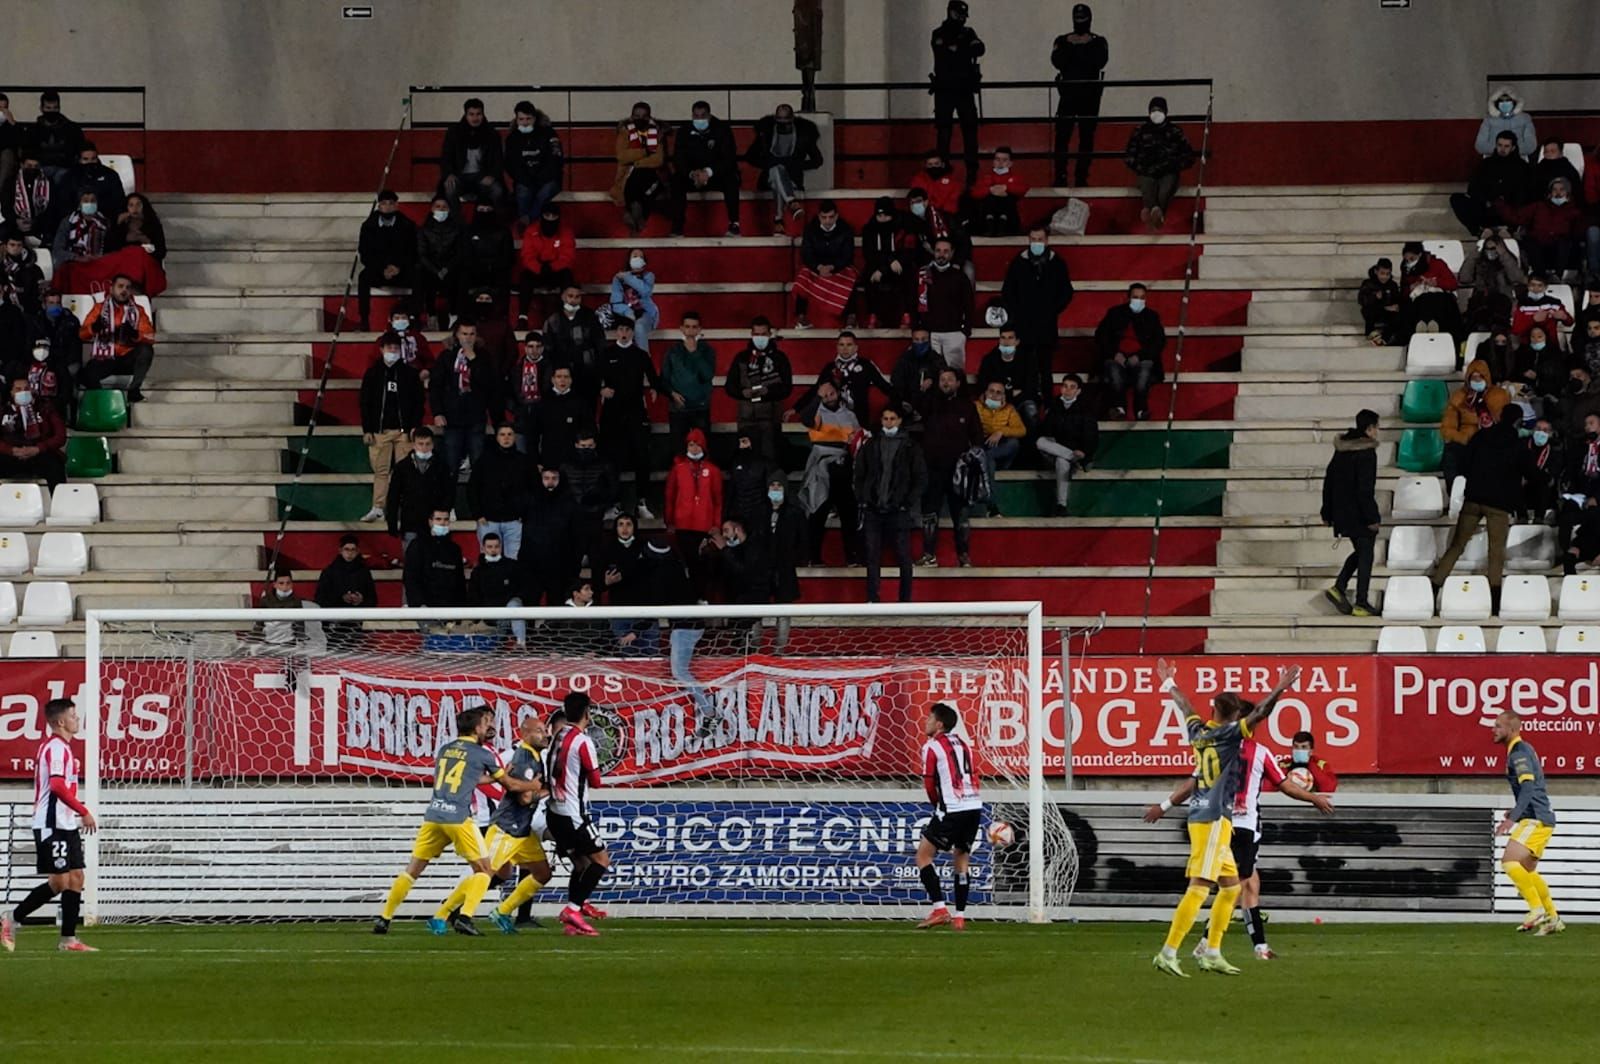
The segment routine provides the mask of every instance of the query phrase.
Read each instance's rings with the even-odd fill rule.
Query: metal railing
[[[37,101],[28,99],[46,91],[55,91],[62,96],[62,111],[89,135],[94,131],[132,131],[138,134],[139,150],[133,154],[133,162],[141,165],[145,162],[146,142],[146,90],[145,86],[31,85],[14,85],[0,84],[0,91],[9,97],[13,116],[24,126],[31,124],[31,119],[23,117],[29,110],[37,110]],[[75,107],[81,97],[92,97],[97,107],[86,112]],[[102,153],[115,154],[102,148]]]
[[[1585,72],[1485,74],[1485,94],[1500,84],[1509,84],[1515,87],[1526,84],[1565,85],[1588,83],[1588,89],[1574,94],[1557,94],[1579,100],[1594,100],[1597,96],[1596,90],[1600,88],[1600,72]],[[1536,119],[1570,117],[1589,118],[1600,117],[1600,107],[1595,106],[1547,107],[1535,101],[1536,105],[1525,109]]]

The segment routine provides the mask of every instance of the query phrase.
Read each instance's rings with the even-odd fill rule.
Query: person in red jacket
[[[1570,327],[1574,324],[1574,320],[1561,299],[1548,291],[1549,279],[1544,275],[1530,272],[1524,292],[1517,299],[1514,304],[1511,329],[1520,341],[1526,342],[1535,325],[1544,326],[1548,332],[1559,324]]]
[[[1522,227],[1523,236],[1521,249],[1531,272],[1560,275],[1577,268],[1585,235],[1584,213],[1574,196],[1569,179],[1557,176],[1549,182],[1544,198],[1522,205],[1513,205],[1503,200],[1497,201],[1496,208],[1503,218]]]
[[[685,453],[675,457],[666,478],[664,520],[668,531],[674,536],[680,555],[688,565],[697,597],[703,597],[705,573],[700,547],[709,533],[720,528],[723,510],[723,473],[707,458],[705,433],[697,427],[689,430],[685,438]]]
[[[535,289],[556,294],[574,283],[573,267],[576,256],[575,237],[570,227],[562,223],[560,203],[550,202],[544,206],[538,226],[529,228],[524,234],[519,261],[520,268],[519,287],[521,297],[518,324],[518,328],[527,328]],[[537,320],[543,320],[547,308],[542,308]]]
[[[1459,283],[1455,273],[1442,261],[1425,252],[1420,241],[1409,241],[1403,245],[1400,284],[1401,295],[1405,297],[1402,313],[1402,342],[1408,342],[1415,331],[1451,333],[1458,345],[1466,338],[1464,319],[1454,293]]]
[[[1310,731],[1299,731],[1293,735],[1290,755],[1279,758],[1281,767],[1290,779],[1305,790],[1315,793],[1329,794],[1337,790],[1338,776],[1325,761],[1315,756],[1315,737]]]
[[[974,208],[980,231],[988,237],[1015,236],[1020,230],[1020,204],[1030,189],[1013,167],[1011,148],[1001,145],[994,150],[991,170],[979,179],[974,190],[975,201]]]
[[[928,201],[940,212],[952,218],[960,214],[964,189],[962,183],[952,175],[948,160],[938,152],[931,152],[926,159],[925,170],[914,177],[910,189],[923,191]]]
[[[0,479],[11,480],[44,479],[51,491],[65,480],[65,462],[66,428],[53,404],[38,402],[31,391],[28,379],[24,376],[12,380],[8,402],[0,416]]]

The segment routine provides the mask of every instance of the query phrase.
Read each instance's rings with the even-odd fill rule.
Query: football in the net
[[[1286,775],[1289,781],[1308,791],[1315,791],[1315,785],[1314,776],[1309,768],[1302,766],[1293,767]]]
[[[986,836],[991,845],[996,848],[1003,848],[1012,845],[1015,841],[1015,832],[1010,824],[1002,820],[995,820],[990,823],[987,829]]]

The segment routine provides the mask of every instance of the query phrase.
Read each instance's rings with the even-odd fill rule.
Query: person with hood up
[[[1400,343],[1402,298],[1398,282],[1394,279],[1392,261],[1386,257],[1380,259],[1368,270],[1367,278],[1358,289],[1358,299],[1368,340],[1375,346],[1388,346]]]
[[[1464,193],[1453,193],[1450,197],[1450,205],[1457,218],[1470,234],[1477,235],[1481,230],[1505,224],[1495,203],[1501,200],[1516,203],[1523,202],[1530,183],[1531,167],[1520,152],[1517,134],[1504,130],[1494,138],[1492,151],[1475,166]]]
[[[909,314],[916,271],[916,243],[890,196],[876,199],[872,218],[862,227],[861,238],[863,262],[856,288],[858,306],[864,311],[867,329],[892,328]]]
[[[1480,246],[1470,248],[1457,275],[1460,284],[1471,290],[1466,311],[1466,322],[1473,330],[1489,330],[1503,326],[1510,321],[1517,290],[1527,280],[1517,256],[1510,253],[1498,236],[1485,229]]]
[[[1502,411],[1511,402],[1509,393],[1495,383],[1487,362],[1475,360],[1466,366],[1463,386],[1452,393],[1441,418],[1440,430],[1444,441],[1442,471],[1448,492],[1461,469],[1467,446],[1479,430],[1496,424]]]
[[[469,303],[477,291],[486,289],[497,296],[506,291],[510,280],[513,258],[513,244],[509,230],[500,224],[491,203],[480,201],[476,207],[471,225],[464,230],[457,270],[456,312],[470,312]]]
[[[1420,241],[1408,241],[1403,246],[1400,285],[1402,295],[1407,297],[1402,308],[1401,343],[1407,343],[1415,332],[1450,333],[1459,345],[1465,338],[1466,332],[1455,292],[1459,283],[1455,274],[1444,263],[1425,251]]]
[[[463,103],[463,116],[446,131],[441,152],[439,193],[456,206],[465,195],[499,205],[505,192],[502,180],[504,156],[500,135],[485,118],[483,100],[470,97]]]
[[[1332,527],[1335,537],[1350,539],[1352,549],[1335,582],[1324,594],[1341,614],[1363,617],[1378,616],[1378,610],[1370,604],[1369,593],[1376,538],[1382,524],[1376,496],[1377,448],[1379,414],[1364,408],[1357,414],[1354,427],[1335,440],[1334,453],[1325,472],[1321,513],[1322,523]],[[1351,575],[1356,577],[1355,597],[1353,601],[1347,596]]]
[[[1523,205],[1516,205],[1506,201],[1497,201],[1496,207],[1507,221],[1522,227],[1521,250],[1532,272],[1546,273],[1557,276],[1576,270],[1581,260],[1581,250],[1584,246],[1586,228],[1583,210],[1574,199],[1571,183],[1564,177],[1556,177],[1550,181],[1542,198]]]
[[[1512,85],[1500,85],[1491,90],[1487,103],[1488,115],[1481,121],[1475,140],[1475,150],[1481,155],[1488,155],[1495,150],[1496,137],[1503,132],[1511,132],[1516,138],[1516,144],[1520,152],[1531,152],[1538,143],[1533,119],[1525,112],[1523,98]]]
[[[523,530],[522,549],[518,559],[524,572],[527,606],[561,606],[577,578],[583,557],[592,550],[598,553],[599,532],[595,530],[595,542],[585,541],[585,524],[580,504],[570,491],[560,470],[548,468],[539,473],[537,482],[527,494],[522,525]]]
[[[1162,228],[1167,210],[1177,190],[1181,172],[1194,164],[1197,156],[1182,130],[1168,120],[1167,100],[1155,95],[1149,103],[1147,120],[1133,131],[1125,151],[1125,164],[1134,172],[1142,201],[1140,218],[1153,232]]]

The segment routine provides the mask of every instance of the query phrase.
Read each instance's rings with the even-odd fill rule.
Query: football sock
[[[1190,885],[1175,910],[1166,940],[1166,947],[1176,951],[1196,920],[1210,892],[1207,886]]]
[[[920,872],[921,881],[930,899],[936,906],[942,905],[945,899],[939,875],[931,864],[923,867]]]
[[[594,863],[586,867],[583,872],[582,895],[579,905],[586,904],[608,871],[607,866]]]
[[[75,937],[78,925],[82,892],[71,890],[61,892],[61,918],[60,933],[62,938],[70,939]]]
[[[1535,882],[1535,873],[1531,872],[1518,861],[1506,861],[1503,867],[1529,908],[1530,913],[1537,913],[1543,906],[1542,900]]]
[[[476,873],[469,877],[464,886],[464,898],[461,911],[463,916],[469,919],[474,916],[490,886],[490,876],[485,873]]]
[[[1264,923],[1259,906],[1251,906],[1243,909],[1246,928],[1254,946],[1267,946],[1267,939]]]
[[[970,873],[958,872],[955,875],[955,885],[954,889],[955,899],[955,907],[957,914],[964,914],[969,895],[970,885]]]
[[[513,892],[499,904],[496,911],[503,915],[509,915],[524,905],[531,904],[531,899],[543,885],[543,881],[532,875],[524,877]]]
[[[45,882],[34,888],[14,910],[13,917],[19,922],[46,904],[58,893]]]
[[[582,885],[582,868],[575,865],[569,877],[568,890],[568,903],[570,907],[576,908],[581,906],[583,899],[581,895]]]
[[[470,873],[463,878],[443,901],[435,913],[435,919],[446,919],[455,908],[464,906],[467,889],[467,885],[475,873]]]
[[[402,872],[396,878],[389,892],[381,912],[382,919],[392,920],[401,905],[414,885],[415,879],[407,872]]]
[[[1557,910],[1546,881],[1542,874],[1535,870],[1528,873],[1532,880],[1543,908],[1547,915],[1553,918],[1558,915]]]
[[[1209,918],[1207,934],[1207,944],[1210,950],[1214,952],[1219,950],[1225,933],[1231,920],[1242,888],[1237,884],[1231,887],[1219,887],[1216,899],[1212,905]]]

